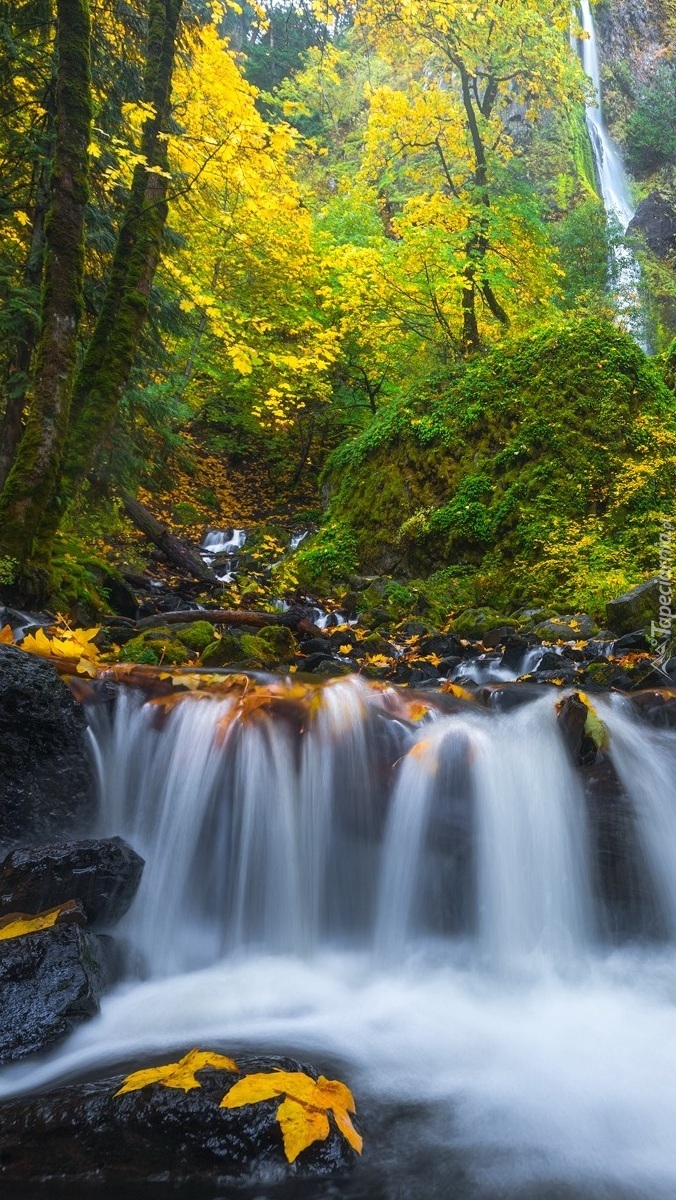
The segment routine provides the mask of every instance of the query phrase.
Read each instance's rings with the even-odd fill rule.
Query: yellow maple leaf
[[[475,696],[466,689],[459,685],[446,680],[440,687],[440,691],[445,694],[450,694],[457,698],[473,702],[475,701]]]
[[[317,1141],[326,1140],[330,1131],[329,1119],[325,1111],[311,1107],[288,1096],[282,1101],[277,1111],[277,1120],[281,1128],[285,1154],[288,1161],[293,1162],[302,1151]]]
[[[338,652],[342,655],[349,655],[352,649],[351,643],[347,643],[340,646]]]
[[[14,638],[12,629],[10,625],[6,624],[0,631],[0,644],[7,644],[11,645],[14,644]]]
[[[392,665],[392,660],[383,654],[366,655],[366,661],[369,665],[376,666],[382,666],[386,667]]]
[[[93,644],[93,640],[100,630],[100,626],[88,629],[60,630],[58,636],[48,637],[42,628],[38,629],[35,634],[29,634],[20,643],[21,649],[37,655],[60,658],[66,660],[78,661],[84,659],[95,663],[99,657],[98,648]]]
[[[7,940],[54,927],[61,916],[73,907],[73,900],[35,915],[17,913],[9,914],[0,920],[0,940]]]
[[[179,1089],[185,1091],[192,1090],[201,1086],[195,1077],[196,1072],[208,1067],[239,1073],[239,1068],[232,1058],[215,1053],[193,1049],[177,1062],[138,1071],[131,1074],[124,1079],[121,1087],[115,1094],[116,1096],[139,1090],[153,1083],[158,1083],[166,1087]]]
[[[317,1141],[327,1139],[330,1129],[327,1113],[332,1112],[341,1133],[358,1154],[362,1153],[363,1139],[354,1127],[349,1115],[355,1112],[354,1099],[349,1089],[342,1082],[320,1076],[316,1081],[304,1073],[278,1070],[271,1073],[255,1073],[245,1077],[234,1085],[222,1100],[221,1107],[234,1108],[278,1097],[285,1097],[276,1112],[282,1133],[285,1154],[289,1162],[293,1162],[302,1151]]]

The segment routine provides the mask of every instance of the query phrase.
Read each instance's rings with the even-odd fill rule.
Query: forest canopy
[[[446,422],[417,469],[442,481],[433,502],[452,524],[460,481],[434,458],[454,427],[478,411],[473,380],[498,379],[505,363],[519,361],[531,379],[524,339],[551,338],[551,329],[576,329],[580,372],[601,342],[623,373],[627,350],[610,335],[613,231],[599,196],[583,109],[592,92],[571,37],[570,7],[561,0],[486,0],[477,8],[452,0],[352,0],[332,6],[301,0],[244,4],[181,0],[4,0],[0,7],[0,583],[9,598],[38,604],[74,601],[94,549],[118,567],[129,555],[121,531],[123,497],[137,493],[177,531],[235,522],[206,462],[231,481],[239,469],[273,501],[249,507],[261,517],[304,509],[323,531],[302,550],[300,580],[327,586],[327,575],[311,565],[325,544],[342,546],[328,580],[332,587],[370,561],[348,512],[335,500],[323,516],[321,490],[342,464],[341,496],[347,496],[359,447],[374,445],[394,412],[413,412],[411,421]],[[673,65],[668,57],[651,83],[638,86],[626,127],[628,153],[638,169],[667,169],[671,143],[656,134],[673,90]],[[424,553],[398,555],[399,569],[421,572],[451,567],[465,577],[457,601],[502,529],[499,521],[483,529],[480,554],[458,555],[459,531]],[[668,407],[670,322],[661,316],[646,405]],[[497,463],[514,433],[508,425],[491,437],[479,473],[495,496]],[[416,483],[395,525],[423,520]],[[389,546],[391,519],[374,501],[370,518]],[[628,578],[625,547],[600,566]],[[613,455],[625,453],[625,428],[614,434]],[[663,502],[656,493],[649,510],[656,522]],[[519,569],[528,570],[528,550],[518,549]]]

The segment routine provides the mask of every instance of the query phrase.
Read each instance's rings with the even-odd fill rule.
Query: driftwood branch
[[[152,541],[175,566],[188,573],[205,584],[218,585],[218,579],[196,551],[184,542],[175,537],[167,528],[158,521],[146,507],[123,488],[117,487],[126,513],[137,527]]]
[[[273,625],[282,625],[294,631],[319,636],[322,631],[317,628],[308,617],[307,610],[301,606],[293,606],[285,612],[270,613],[236,610],[215,610],[203,609],[160,613],[136,622],[136,628],[142,631],[146,629],[167,625],[189,623],[200,620],[205,620],[213,624],[234,625],[246,625],[258,628]]]

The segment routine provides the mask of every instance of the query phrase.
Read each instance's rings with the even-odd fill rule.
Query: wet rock
[[[557,720],[564,742],[575,765],[580,766],[591,766],[596,762],[598,753],[597,745],[587,733],[585,728],[589,713],[586,706],[576,694],[567,697],[557,705]]]
[[[109,942],[75,924],[65,924],[0,942],[0,1063],[7,1063],[47,1049],[64,1038],[82,1022],[98,1013],[100,997],[110,979]]]
[[[280,1182],[330,1175],[352,1166],[357,1156],[337,1127],[331,1115],[329,1136],[301,1151],[293,1163],[287,1162],[277,1115],[280,1097],[232,1109],[219,1107],[224,1096],[243,1074],[281,1070],[319,1076],[311,1066],[289,1059],[235,1055],[241,1073],[207,1067],[195,1073],[200,1086],[187,1091],[155,1084],[116,1097],[123,1076],[63,1087],[44,1096],[17,1099],[0,1104],[0,1179],[5,1183],[116,1183],[121,1186],[151,1182],[231,1184],[264,1181],[266,1188]]]
[[[322,638],[310,638],[302,643],[302,650],[307,655],[321,654],[325,657],[330,654],[334,643],[334,639]],[[340,635],[334,635],[336,648],[341,644],[340,639]]]
[[[515,625],[502,625],[488,631],[483,635],[482,640],[483,645],[489,648],[495,648],[503,646],[506,640],[516,633]]]
[[[412,686],[423,686],[428,682],[432,681],[436,683],[439,678],[439,668],[431,664],[414,660],[409,664],[410,668],[410,672],[409,681]]]
[[[418,650],[421,655],[437,654],[442,657],[455,656],[462,658],[467,656],[467,648],[463,644],[459,637],[453,634],[434,634],[422,638],[418,645]]]
[[[91,820],[95,808],[93,775],[86,744],[86,718],[83,710],[50,664],[13,647],[0,645],[0,846],[7,847],[76,834]]]
[[[5,859],[0,868],[0,913],[15,911],[37,913],[75,898],[81,902],[91,924],[107,925],[119,920],[128,909],[137,891],[145,861],[120,837],[57,843],[13,850]]]
[[[506,638],[503,643],[504,650],[502,658],[502,666],[515,672],[521,671],[527,651],[537,644],[537,638],[533,635],[520,636],[515,634]]]
[[[550,619],[542,622],[535,627],[534,634],[543,641],[575,641],[592,637],[598,632],[598,625],[586,614],[574,614]]]
[[[602,916],[602,932],[611,939],[642,938],[664,938],[666,931],[664,919],[637,828],[637,818],[607,753],[601,750],[593,764],[582,769],[589,822],[592,859],[594,864],[595,888]]]
[[[627,230],[629,234],[640,233],[643,237],[648,247],[658,258],[665,259],[676,249],[676,209],[671,202],[657,191],[653,191],[639,204]]]
[[[643,630],[639,630],[625,634],[619,638],[615,639],[612,646],[612,653],[619,656],[629,652],[648,652],[651,648],[650,644]]]
[[[113,570],[107,570],[102,573],[102,580],[101,589],[113,612],[129,619],[135,619],[138,609],[138,600],[134,592],[133,588],[121,573]]]
[[[542,688],[537,684],[505,682],[497,684],[485,685],[477,690],[476,695],[477,700],[485,707],[497,712],[508,712],[542,698],[543,692]]]
[[[654,578],[643,583],[616,599],[608,602],[606,606],[606,618],[609,627],[618,634],[631,633],[649,626],[653,620],[657,620],[659,616],[659,580]]]
[[[640,691],[632,695],[631,699],[634,709],[645,721],[659,728],[676,728],[676,691],[664,689],[660,690],[652,690]]]

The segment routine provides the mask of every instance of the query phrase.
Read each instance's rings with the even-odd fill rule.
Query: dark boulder
[[[611,939],[644,938],[663,939],[666,934],[664,915],[654,885],[637,826],[636,814],[607,753],[601,750],[593,763],[582,768],[589,821],[592,858],[594,865],[595,889],[602,914],[602,932]]]
[[[64,1038],[82,1022],[98,1013],[100,996],[110,979],[109,958],[109,942],[75,924],[60,925],[0,942],[0,1063],[7,1063],[47,1049]]]
[[[0,1104],[0,1178],[5,1186],[17,1180],[24,1184],[108,1183],[123,1186],[171,1180],[171,1185],[207,1183],[220,1186],[264,1181],[266,1186],[304,1178],[328,1176],[352,1166],[357,1155],[340,1132],[331,1113],[329,1136],[302,1150],[293,1162],[287,1162],[277,1115],[282,1096],[235,1108],[221,1108],[220,1101],[243,1075],[280,1070],[318,1076],[312,1068],[293,1060],[235,1055],[240,1072],[206,1066],[194,1074],[199,1086],[186,1091],[156,1083],[117,1096],[123,1076],[63,1087],[43,1096],[15,1099]]]
[[[86,718],[83,710],[49,663],[13,647],[0,645],[0,845],[5,847],[78,833],[90,821],[94,810],[94,787],[92,770],[86,747]]]
[[[676,209],[671,202],[657,191],[653,191],[640,203],[627,229],[628,234],[640,233],[643,237],[648,247],[658,258],[665,259],[676,249]]]
[[[643,583],[619,597],[606,604],[606,618],[609,628],[619,634],[631,633],[649,626],[653,620],[658,620],[660,603],[659,580],[654,578]]]
[[[108,925],[120,919],[128,909],[137,891],[145,861],[120,837],[113,838],[67,842],[17,849],[8,855],[0,868],[0,913],[15,911],[36,913],[74,898],[81,902],[91,924]]]

